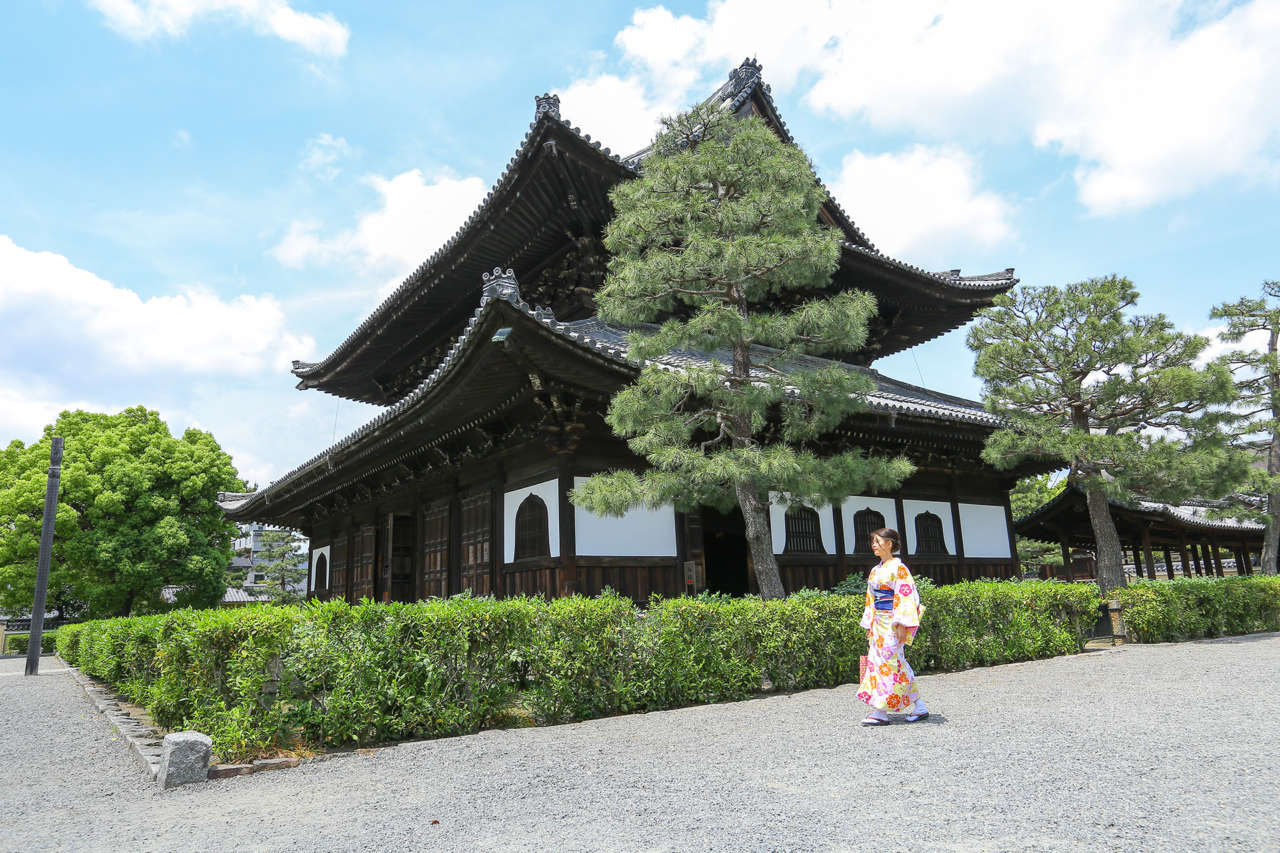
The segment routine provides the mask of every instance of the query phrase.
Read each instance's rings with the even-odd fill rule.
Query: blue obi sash
[[[890,589],[877,589],[872,590],[873,598],[873,605],[875,610],[892,611],[893,609],[894,590]]]

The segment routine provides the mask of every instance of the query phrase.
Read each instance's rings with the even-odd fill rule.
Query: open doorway
[[[745,536],[745,523],[740,509],[736,507],[726,514],[707,507],[701,508],[705,565],[706,591],[745,596],[749,590],[747,563],[748,559],[748,547]]]

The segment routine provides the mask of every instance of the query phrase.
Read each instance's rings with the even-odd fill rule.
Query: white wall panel
[[[558,479],[551,480],[505,493],[503,510],[504,524],[503,544],[504,548],[504,562],[510,563],[514,560],[515,538],[515,516],[522,501],[530,494],[536,494],[546,504],[548,523],[548,542],[551,557],[558,557],[560,553]]]
[[[780,493],[770,492],[770,521],[774,554],[782,554],[785,547],[785,515],[787,504]],[[813,507],[818,513],[821,539],[825,554],[836,554],[834,530],[834,515],[831,506],[821,508]]]
[[[905,531],[900,531],[907,539],[910,545],[904,544],[904,551],[909,554],[916,554],[915,529],[915,519],[917,515],[927,512],[931,512],[939,517],[943,531],[945,543],[949,554],[956,555],[954,527],[950,503],[938,501],[903,500]]]
[[[885,520],[885,528],[897,529],[897,522],[895,502],[892,498],[861,496],[852,496],[845,499],[842,505],[842,513],[844,528],[845,553],[853,555],[856,545],[854,514],[869,508],[881,514]],[[905,531],[898,531],[901,535],[905,536]],[[904,539],[903,548],[907,547]]]
[[[960,520],[966,558],[973,557],[1010,558],[1009,540],[1007,520],[1003,506],[982,505],[961,503],[959,507]]]
[[[309,589],[316,590],[316,568],[320,556],[323,556],[326,566],[325,587],[329,586],[329,579],[332,569],[330,553],[330,546],[323,546],[312,550],[311,554],[310,571],[310,580]]]
[[[621,517],[600,516],[580,507],[575,507],[575,532],[576,550],[579,555],[596,556],[677,556],[674,508],[665,506],[658,509],[634,508]],[[575,487],[582,485],[588,478],[575,476]]]

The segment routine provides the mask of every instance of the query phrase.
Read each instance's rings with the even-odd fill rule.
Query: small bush
[[[5,640],[5,648],[0,653],[25,654],[29,647],[29,634],[7,634]],[[41,641],[41,654],[47,654],[55,651],[57,639],[58,629],[42,632]]]
[[[1170,581],[1137,581],[1114,593],[1124,608],[1123,616],[1127,632],[1139,642],[1160,642],[1235,635],[1268,631],[1280,631],[1280,577],[1255,575],[1243,577],[1213,578],[1207,577],[1181,578]]]

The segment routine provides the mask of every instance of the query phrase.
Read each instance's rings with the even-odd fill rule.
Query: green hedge
[[[765,682],[782,691],[824,687],[857,681],[858,657],[866,651],[860,588],[856,596],[805,591],[779,601],[709,595],[651,600],[645,609],[609,591],[595,598],[456,598],[407,604],[310,603],[299,606],[177,612],[64,626],[58,633],[58,651],[65,659],[147,707],[163,727],[197,729],[210,735],[221,758],[236,759],[273,751],[461,734],[500,723],[514,706],[523,705],[537,722],[548,723],[746,698],[760,693]],[[927,610],[922,632],[907,654],[920,671],[966,667],[1079,651],[1099,602],[1093,587],[1039,582],[981,582],[923,590]]]
[[[1280,577],[1255,575],[1242,577],[1212,578],[1181,578],[1171,581],[1137,581],[1114,594],[1123,606],[1123,617],[1128,634],[1141,642],[1160,642],[1273,631],[1280,631]]]
[[[5,638],[5,649],[0,649],[0,653],[25,654],[29,646],[29,634],[7,634]],[[58,629],[42,632],[41,641],[41,653],[52,653],[55,649]]]

